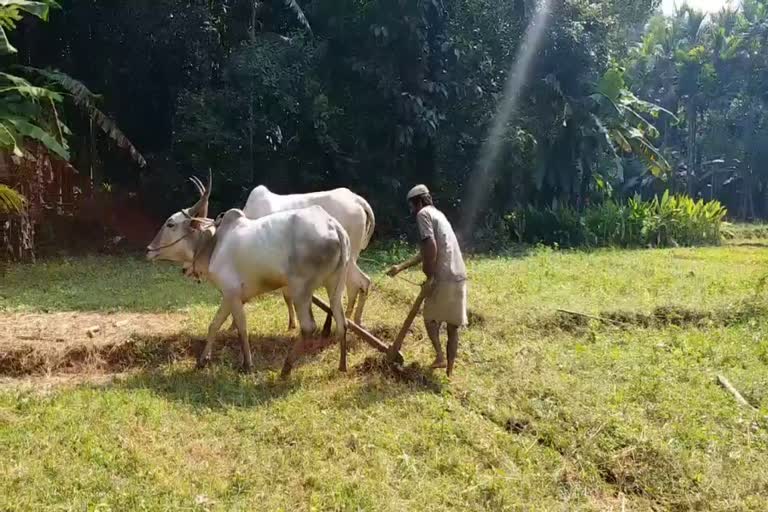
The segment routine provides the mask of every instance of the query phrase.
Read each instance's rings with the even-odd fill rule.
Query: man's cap
[[[412,199],[420,196],[429,194],[429,189],[424,184],[420,184],[415,186],[408,192],[407,197],[407,201]]]

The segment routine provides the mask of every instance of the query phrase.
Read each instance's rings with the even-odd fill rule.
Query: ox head
[[[192,206],[175,213],[168,218],[147,248],[147,260],[165,260],[185,263],[193,260],[199,232],[210,226],[210,222],[205,222],[208,212],[208,206],[212,185],[212,177],[210,169],[206,187],[195,177],[189,178],[200,194],[198,201]]]

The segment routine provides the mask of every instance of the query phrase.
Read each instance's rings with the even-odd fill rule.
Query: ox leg
[[[357,274],[358,274],[356,265],[350,265],[346,279],[347,307],[345,313],[346,317],[352,317],[355,306],[360,290],[359,280]]]
[[[237,329],[236,323],[235,322],[233,318],[227,330],[230,333],[235,333]]]
[[[326,286],[330,305],[335,320],[337,325],[337,334],[339,338],[340,354],[339,371],[343,372],[347,372],[347,350],[346,327],[347,325],[340,294],[336,294],[336,286],[330,286]],[[328,315],[326,323],[330,332],[330,315]],[[337,286],[342,286],[343,281],[339,280]]]
[[[201,369],[207,366],[211,359],[211,354],[216,335],[224,322],[229,315],[230,311],[227,301],[223,301],[219,307],[212,321],[209,326],[206,340],[206,344],[197,361],[197,368]]]
[[[352,318],[354,311],[354,320],[358,325],[362,325],[362,314],[371,284],[371,279],[364,273],[360,269],[355,262],[349,268],[346,280],[346,284],[348,300],[346,312],[346,316]],[[357,308],[354,307],[357,303]]]
[[[329,338],[331,333],[332,321],[332,315],[327,313],[326,317],[321,333],[321,337],[325,339]]]
[[[294,301],[301,331],[301,335],[295,341],[290,351],[285,360],[281,374],[281,378],[287,378],[291,373],[294,363],[301,353],[304,342],[313,335],[316,329],[316,325],[311,313],[311,291],[308,293],[302,293],[300,298],[295,299]],[[300,295],[294,295],[295,298]]]
[[[328,339],[331,335],[332,321],[333,317],[331,313],[327,313],[321,333],[321,337],[324,339]],[[331,288],[326,286],[326,290],[328,294],[329,303],[332,308],[332,304],[333,297],[331,293]]]
[[[296,320],[295,307],[293,302],[286,291],[283,291],[283,297],[288,310],[289,319],[288,326],[288,330],[294,330],[296,327]]]
[[[371,286],[372,282],[369,276],[362,272],[359,268],[355,267],[357,270],[359,282],[359,301],[355,313],[354,320],[358,325],[362,325],[362,318],[363,312]]]
[[[231,313],[238,330],[241,344],[242,361],[241,370],[245,373],[251,372],[253,368],[252,356],[249,341],[246,318],[242,302],[239,297],[234,297],[229,299]]]

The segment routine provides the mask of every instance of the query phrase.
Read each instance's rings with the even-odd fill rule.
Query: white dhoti
[[[456,281],[448,281],[442,280],[435,283],[432,292],[424,301],[423,315],[425,322],[434,321],[440,323],[445,322],[451,325],[459,326],[463,326],[467,325],[467,293],[466,280]]]

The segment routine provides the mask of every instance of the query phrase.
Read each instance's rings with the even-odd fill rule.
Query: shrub
[[[603,246],[639,247],[644,246],[665,247],[682,245],[687,246],[709,244],[718,244],[721,240],[721,226],[727,210],[717,201],[695,200],[686,196],[675,196],[665,192],[661,198],[657,197],[647,202],[635,197],[624,204],[608,201],[580,212],[568,207],[552,208],[541,210],[530,207],[510,213],[505,217],[510,234],[514,235],[516,241],[537,244],[556,245],[566,247]]]

